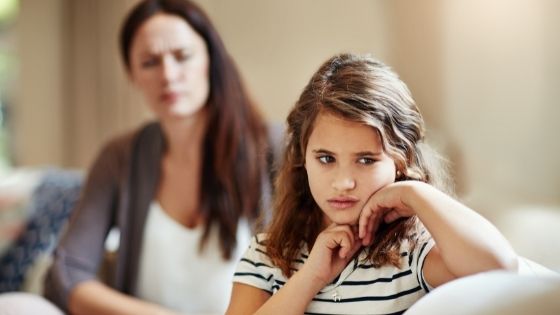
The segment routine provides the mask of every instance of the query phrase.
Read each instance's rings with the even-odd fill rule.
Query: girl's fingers
[[[355,237],[355,241],[354,241],[352,246],[346,254],[345,258],[349,258],[354,256],[354,255],[362,246],[361,242],[356,238]]]
[[[330,228],[331,238],[335,242],[331,244],[331,249],[336,249],[334,248],[339,247],[338,256],[342,259],[348,258],[349,253],[353,255],[352,251],[358,239],[355,236],[355,231],[351,226],[345,225],[341,225]]]
[[[365,237],[362,242],[364,246],[369,246],[372,242],[376,231],[379,224],[379,215],[374,215],[376,216],[372,217],[368,223],[367,229],[367,233]]]
[[[370,217],[373,215],[367,206],[362,209],[362,210],[359,217],[358,226],[359,236],[360,238],[364,238],[366,236],[367,230],[368,225],[370,221]]]
[[[399,213],[395,210],[393,209],[384,215],[384,220],[386,223],[390,223],[396,220],[401,217]]]
[[[340,225],[333,224],[321,233],[323,237],[323,241],[330,250],[338,250],[337,254],[340,259],[347,259],[351,257],[361,248],[362,244],[359,237],[358,226]]]
[[[370,220],[368,220],[364,233],[363,232],[363,237],[360,237],[364,246],[368,245],[369,241],[370,243],[371,236],[370,231],[372,228],[373,222],[371,218]]]
[[[362,245],[367,246],[371,245],[375,237],[376,232],[380,225],[385,219],[385,214],[387,210],[388,209],[380,208],[375,211],[375,213],[370,219],[367,225],[366,234],[362,240]],[[398,214],[397,217],[398,219]]]
[[[340,247],[339,254],[342,258],[342,254],[346,254],[353,245],[354,241],[354,232],[350,226],[346,225],[331,225],[323,232],[324,236],[328,238],[327,243],[327,247],[332,250]]]
[[[353,244],[352,240],[351,240],[346,237],[341,238],[340,249],[338,253],[340,258],[343,259],[345,259],[353,246]]]
[[[341,244],[341,248],[339,252],[339,257],[342,259],[347,259],[352,257],[359,249],[362,245],[357,235],[353,235],[353,237],[347,239],[347,242],[342,245]]]

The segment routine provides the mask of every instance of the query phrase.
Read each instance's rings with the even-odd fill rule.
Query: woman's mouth
[[[165,92],[167,93],[163,93],[160,98],[163,103],[166,104],[172,104],[174,103],[179,99],[180,95],[179,93],[173,92]]]

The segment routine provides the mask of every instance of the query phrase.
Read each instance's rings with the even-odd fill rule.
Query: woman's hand
[[[357,227],[352,227],[348,225],[340,225],[332,224],[320,233],[317,238],[310,253],[306,262],[300,272],[306,273],[313,278],[317,283],[319,288],[322,288],[329,284],[336,276],[340,274],[354,255],[361,247],[361,243],[358,237]]]
[[[423,183],[412,181],[404,181],[390,184],[373,193],[362,209],[358,222],[359,234],[362,245],[367,246],[371,244],[374,236],[379,226],[383,222],[390,223],[402,217],[409,217],[415,215],[414,209],[406,202],[406,198],[411,191],[412,186]]]

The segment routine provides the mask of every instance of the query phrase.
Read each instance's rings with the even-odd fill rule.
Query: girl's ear
[[[406,170],[406,165],[404,165],[401,167],[400,168],[394,159],[393,161],[395,169],[395,180],[399,180],[400,178],[404,177]]]
[[[406,178],[408,173],[407,165],[406,167],[405,165],[403,170],[396,169],[396,171],[395,180],[402,180]]]

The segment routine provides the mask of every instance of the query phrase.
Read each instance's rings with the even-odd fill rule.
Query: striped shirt
[[[376,269],[365,258],[367,254],[365,250],[361,251],[359,255],[349,263],[337,278],[318,293],[308,306],[305,314],[401,314],[431,289],[424,279],[422,271],[424,261],[427,254],[435,244],[433,240],[426,231],[418,240],[416,245],[412,252],[406,242],[401,245],[401,269],[389,264]],[[249,285],[264,290],[272,295],[282,288],[288,279],[282,274],[281,270],[273,265],[266,253],[266,249],[262,242],[266,238],[266,234],[260,234],[253,237],[249,247],[237,267],[233,281]],[[309,255],[305,245],[301,254],[294,263],[293,268],[299,271]]]

